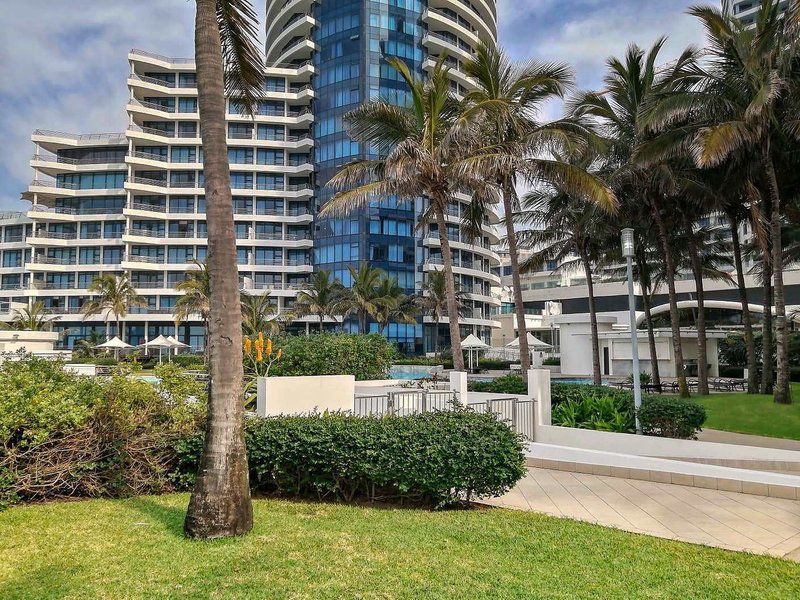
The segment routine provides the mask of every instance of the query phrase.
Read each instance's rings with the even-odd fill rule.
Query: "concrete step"
[[[794,500],[800,500],[800,476],[796,475],[694,462],[690,461],[648,457],[540,443],[529,443],[526,448],[527,466],[542,468],[682,485]]]

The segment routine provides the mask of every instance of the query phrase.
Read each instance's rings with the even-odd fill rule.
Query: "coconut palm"
[[[73,348],[73,356],[92,357],[96,352],[96,347],[105,341],[105,336],[99,331],[95,329],[91,329],[88,336],[75,341]]]
[[[83,304],[82,309],[85,318],[95,315],[104,314],[106,318],[113,317],[116,323],[117,336],[123,339],[122,320],[128,313],[131,308],[147,306],[147,301],[137,293],[127,274],[117,276],[107,273],[94,278],[86,290],[93,296]]]
[[[277,336],[281,331],[281,322],[278,317],[278,310],[277,305],[273,302],[268,294],[252,294],[243,293],[241,297],[241,302],[243,319],[242,324],[244,335],[250,337],[258,336],[260,332],[269,337]]]
[[[191,260],[198,269],[188,271],[185,279],[176,285],[176,290],[183,294],[177,299],[173,308],[173,315],[177,326],[190,319],[195,315],[199,316],[203,324],[206,341],[205,347],[206,359],[208,359],[208,348],[209,322],[211,299],[210,277],[207,263],[196,260]]]
[[[250,0],[196,0],[195,49],[200,129],[203,147],[210,293],[208,339],[210,386],[206,431],[197,479],[190,500],[184,527],[186,536],[205,539],[242,535],[252,528],[253,519],[244,436],[244,407],[241,401],[243,382],[242,325],[237,258],[226,134],[226,95],[251,114],[264,86],[264,66],[258,40],[258,19]]]
[[[520,209],[516,188],[519,177],[555,182],[569,188],[573,194],[588,198],[612,209],[617,205],[613,192],[599,180],[572,164],[535,155],[543,151],[572,144],[583,131],[574,121],[537,122],[536,117],[550,100],[562,97],[572,85],[574,77],[571,67],[563,63],[548,64],[530,61],[515,66],[498,47],[481,44],[472,59],[465,64],[464,71],[476,81],[476,88],[466,94],[466,107],[462,119],[479,121],[484,149],[479,154],[481,165],[502,190],[506,241],[509,252],[512,280],[512,289],[520,343],[520,352],[523,373],[530,369],[530,354],[527,342],[525,312],[521,289],[517,237],[514,225],[514,214]]]
[[[320,269],[313,274],[303,289],[298,293],[295,305],[295,313],[300,316],[315,315],[319,321],[319,332],[324,331],[324,321],[326,317],[332,318],[339,314],[339,305],[344,288],[338,279],[333,278],[332,274],[329,270]]]
[[[613,230],[608,220],[608,215],[596,205],[575,198],[561,189],[552,186],[531,191],[523,198],[521,211],[517,219],[518,223],[532,228],[519,233],[521,246],[533,250],[533,254],[523,264],[521,268],[526,271],[540,270],[551,262],[557,265],[555,272],[563,272],[571,270],[582,270],[586,278],[589,307],[592,351],[593,384],[602,385],[596,301],[594,291],[593,272],[600,263],[605,245],[604,240],[610,238]]]
[[[430,318],[433,323],[434,338],[433,343],[433,350],[436,355],[439,351],[439,324],[442,318],[448,315],[448,299],[446,278],[442,271],[431,271],[426,274],[418,302],[421,309]],[[465,300],[465,294],[457,282],[455,286],[456,303],[460,316],[466,315],[467,311]]]
[[[52,323],[59,318],[51,315],[50,311],[46,309],[42,301],[36,301],[30,305],[22,308],[16,308],[13,312],[13,317],[9,325],[10,329],[21,331],[48,331],[52,330]]]
[[[395,277],[386,275],[379,282],[376,292],[380,300],[375,318],[379,326],[379,330],[382,335],[390,322],[409,324],[415,324],[418,307],[415,296],[406,295]]]
[[[382,304],[387,300],[381,295],[382,290],[381,283],[386,276],[383,270],[371,266],[368,262],[362,262],[359,268],[349,267],[349,271],[352,279],[350,287],[343,289],[337,306],[345,318],[355,314],[359,325],[359,333],[366,334],[369,330],[368,322],[370,317],[377,321],[380,314]]]
[[[666,97],[652,112],[650,120],[655,127],[663,128],[685,120],[696,126],[672,145],[683,151],[690,151],[697,165],[706,168],[719,166],[729,160],[747,156],[759,165],[765,198],[770,206],[762,212],[769,222],[771,262],[775,311],[775,335],[777,362],[777,378],[774,394],[776,403],[791,403],[788,369],[788,335],[783,270],[782,224],[783,195],[776,171],[787,140],[796,143],[800,138],[800,2],[789,2],[785,13],[781,12],[786,3],[776,0],[763,0],[753,27],[748,27],[726,10],[707,6],[691,7],[689,13],[699,19],[705,28],[707,37],[706,59],[692,76],[697,83],[683,92]]]
[[[442,260],[448,291],[448,315],[458,314],[453,271],[453,259],[449,242],[446,215],[449,204],[457,202],[458,194],[472,194],[474,198],[497,196],[496,190],[473,170],[463,168],[462,159],[468,154],[475,131],[458,125],[459,103],[452,94],[448,70],[441,58],[427,80],[417,80],[403,61],[393,57],[386,60],[408,86],[411,100],[409,106],[398,106],[382,101],[366,103],[348,114],[345,119],[350,137],[374,149],[381,158],[354,162],[344,166],[328,184],[339,191],[321,211],[322,216],[340,214],[363,208],[376,200],[395,199],[402,202],[424,197],[428,206],[419,220],[423,228],[433,221],[437,224]],[[464,370],[458,319],[449,318],[450,335],[455,370]]]
[[[667,67],[659,69],[656,64],[666,39],[659,39],[647,53],[636,45],[629,46],[624,59],[613,57],[608,60],[608,72],[604,79],[604,90],[600,92],[582,92],[570,101],[571,112],[576,116],[593,118],[598,122],[607,141],[609,165],[617,170],[610,180],[622,203],[643,204],[649,208],[649,216],[655,225],[664,264],[669,298],[673,350],[680,396],[688,396],[689,392],[683,367],[684,362],[677,303],[675,250],[670,243],[668,220],[674,202],[682,197],[683,189],[674,165],[667,160],[646,158],[636,154],[641,145],[653,137],[645,119],[647,109],[657,96],[667,91],[676,92],[693,85],[686,73],[694,71],[697,51],[689,48]]]

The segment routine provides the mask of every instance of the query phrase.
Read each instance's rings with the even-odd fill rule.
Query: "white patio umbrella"
[[[121,340],[118,336],[114,336],[114,337],[107,341],[92,348],[97,349],[113,350],[115,357],[116,359],[120,350],[128,349],[133,348],[133,346]]]
[[[169,348],[173,347],[171,342],[164,335],[160,335],[153,339],[138,346],[138,348],[142,348],[146,351],[152,348],[159,348],[159,365],[162,361],[162,353],[161,351],[165,348]]]
[[[189,345],[181,342],[171,335],[166,338],[170,345],[170,350],[176,350],[184,348],[189,348]]]
[[[529,332],[526,333],[529,349],[531,356],[531,361],[533,364],[533,353],[539,351],[551,350],[553,346],[535,337]],[[520,344],[520,338],[518,337],[507,345],[506,347],[519,348]]]
[[[473,364],[472,353],[475,352],[476,358],[480,351],[488,349],[490,346],[473,334],[469,334],[461,343],[462,350],[467,350],[469,353],[469,366],[470,370],[473,370]]]

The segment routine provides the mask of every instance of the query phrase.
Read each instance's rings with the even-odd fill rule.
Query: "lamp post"
[[[627,271],[631,338],[633,369],[633,376],[632,374],[634,393],[636,434],[642,434],[641,426],[639,418],[639,412],[641,408],[642,396],[641,390],[640,369],[638,349],[638,340],[636,318],[633,272],[633,259],[635,254],[634,231],[632,228],[626,228],[622,230],[622,253],[627,262]]]

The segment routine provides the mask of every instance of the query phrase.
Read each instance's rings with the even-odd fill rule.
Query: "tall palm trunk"
[[[773,346],[774,342],[772,309],[773,305],[772,275],[771,258],[769,250],[765,250],[763,260],[764,265],[763,272],[763,312],[762,343],[762,379],[760,389],[760,394],[773,394],[774,374]]]
[[[461,350],[461,345],[458,304],[455,291],[455,284],[453,272],[453,263],[443,208],[447,202],[437,202],[434,206],[434,210],[438,227],[447,294],[448,319],[452,353],[455,371],[465,371],[463,354]]]
[[[585,255],[581,255],[582,260],[587,281],[590,321],[593,371],[593,384],[598,386],[602,384],[602,379],[600,363],[599,342],[599,338],[596,308],[591,268],[591,263]]]
[[[788,332],[786,312],[786,305],[783,272],[783,257],[781,233],[781,205],[778,184],[772,159],[768,147],[765,156],[765,171],[771,199],[771,231],[775,313],[775,340],[777,360],[777,374],[774,395],[775,402],[783,404],[791,404],[792,400],[789,381],[788,346]]]
[[[698,391],[700,395],[709,395],[708,376],[708,364],[705,301],[702,266],[696,239],[689,225],[688,236],[690,256],[695,283],[698,308],[697,322],[698,376]]]
[[[751,314],[749,308],[748,294],[744,275],[741,245],[738,227],[739,223],[731,219],[731,230],[734,260],[740,299],[742,307],[742,318],[747,357],[748,376],[747,378],[748,394],[754,394],[758,392],[758,362],[756,353]]]
[[[320,333],[323,333],[324,329],[324,314],[320,314],[319,317],[319,329]]]
[[[204,167],[208,238],[208,266],[211,291],[209,333],[210,359],[209,369],[211,381],[205,439],[196,483],[190,501],[184,527],[187,536],[206,539],[245,534],[252,529],[253,518],[244,435],[244,405],[242,401],[242,381],[243,377],[241,312],[230,178],[227,154],[223,63],[216,0],[197,0],[195,35],[197,81],[202,140],[205,159]]]
[[[644,283],[644,279],[645,267],[643,258],[637,254],[636,259],[640,277],[640,283],[642,290],[642,298],[648,335],[648,340],[650,355],[652,382],[660,392],[661,388],[660,370],[658,362],[657,350],[652,320],[651,307],[651,302],[649,286]]]
[[[651,201],[650,205],[652,214],[657,226],[659,240],[666,268],[666,279],[668,287],[672,340],[676,375],[679,389],[680,397],[689,397],[689,393],[684,368],[679,315],[677,304],[677,295],[675,285],[675,264],[669,243],[665,224],[661,216],[658,206]]]
[[[522,372],[526,374],[531,367],[530,352],[527,336],[527,327],[521,287],[517,238],[514,227],[512,198],[517,193],[510,182],[506,182],[503,192],[504,216],[511,266],[512,286],[519,339],[519,349]]]

